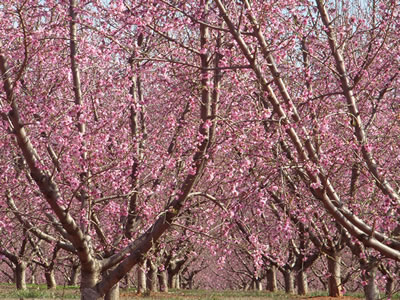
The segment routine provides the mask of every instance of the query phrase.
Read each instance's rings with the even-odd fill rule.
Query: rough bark
[[[385,287],[385,295],[388,299],[392,297],[394,292],[394,281],[392,277],[387,277]]]
[[[180,260],[174,259],[175,260],[171,260],[167,269],[168,273],[168,287],[171,288],[178,289],[180,288],[180,284],[179,275],[181,269],[186,260],[184,259]]]
[[[147,289],[146,282],[146,261],[143,261],[138,264],[137,271],[138,281],[137,286],[137,292],[140,294],[145,293]]]
[[[284,275],[285,291],[288,294],[294,294],[294,275],[292,271],[290,270],[285,270],[283,274]]]
[[[70,276],[68,281],[68,285],[71,286],[76,286],[78,284],[79,266],[80,268],[79,264],[73,264],[71,268],[71,271]]]
[[[45,274],[46,284],[48,289],[56,289],[56,285],[57,287],[54,271],[54,269],[46,271],[45,270]]]
[[[341,282],[341,270],[340,266],[341,262],[341,257],[340,253],[336,251],[333,251],[328,253],[327,257],[328,271],[330,274],[328,280],[328,292],[330,297],[339,297],[343,296],[343,288]]]
[[[276,266],[272,265],[267,271],[267,282],[266,289],[267,291],[276,292],[277,290],[277,282],[276,275],[277,269],[276,271]]]
[[[160,271],[158,275],[160,290],[162,292],[168,292],[168,274],[166,270],[162,271]]]
[[[147,279],[147,287],[151,292],[155,292],[158,290],[157,281],[157,269],[154,263],[150,260],[147,261],[148,271],[146,275]]]
[[[23,290],[27,289],[26,282],[26,273],[27,263],[23,261],[16,263],[15,274],[15,278],[16,288],[19,289]]]
[[[104,297],[105,300],[119,300],[119,294],[120,296],[119,289],[119,283],[117,283],[108,291]]]
[[[308,286],[307,275],[305,271],[301,270],[300,270],[297,275],[297,284],[298,294],[300,295],[304,295],[308,294]]]
[[[379,299],[379,292],[376,283],[376,275],[378,270],[378,266],[376,265],[375,260],[372,259],[364,268],[365,272],[363,276],[364,277],[363,279],[368,282],[367,283],[364,287],[364,294],[366,299],[369,300],[374,300]]]
[[[81,283],[80,287],[81,295],[81,300],[93,300],[98,299],[102,296],[97,292],[95,287],[98,282],[100,274],[101,273],[97,270],[87,270],[83,268],[81,270]]]
[[[254,290],[258,291],[262,291],[263,289],[262,283],[260,278],[257,278],[255,279],[253,285],[254,283]]]

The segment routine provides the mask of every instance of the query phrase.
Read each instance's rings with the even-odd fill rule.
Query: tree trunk
[[[137,292],[140,294],[145,293],[147,289],[146,284],[146,261],[144,261],[138,264],[137,277],[138,275],[138,282],[137,286],[138,286]]]
[[[290,270],[285,270],[283,274],[284,275],[285,291],[288,294],[294,294],[294,275],[292,271]]]
[[[53,268],[52,270],[45,271],[45,277],[48,290],[49,289],[56,289],[56,283],[55,276]]]
[[[179,273],[178,273],[171,275],[169,274],[168,278],[169,282],[169,288],[178,289],[180,289],[180,286]]]
[[[365,275],[363,276],[363,280],[367,281],[367,285],[364,286],[364,292],[366,300],[374,300],[379,299],[379,294],[375,279],[376,279],[376,275],[378,267],[373,259],[366,267]]]
[[[385,290],[385,294],[388,299],[392,297],[393,296],[394,288],[394,282],[393,277],[389,276],[387,276],[386,281]]]
[[[264,290],[263,289],[263,288],[262,284],[261,279],[257,278],[255,281],[255,290],[260,291]]]
[[[253,278],[251,285],[252,289],[256,291],[261,291],[263,287],[262,286],[261,279],[257,277]]]
[[[149,270],[146,277],[147,277],[147,283],[146,281],[147,287],[151,292],[157,292],[157,269],[155,265],[152,261],[148,260],[147,262],[148,270]]]
[[[276,270],[276,266],[272,265],[267,271],[267,282],[266,289],[267,291],[276,292],[277,290]]]
[[[78,279],[79,269],[80,265],[78,264],[73,264],[71,268],[71,272],[70,277],[68,281],[68,285],[70,286],[74,286],[78,285]]]
[[[120,299],[119,294],[120,296],[119,289],[119,283],[117,283],[108,291],[104,297],[105,300],[118,300]]]
[[[297,275],[297,284],[298,294],[300,295],[304,295],[308,294],[308,288],[307,275],[305,271],[301,270],[300,270]]]
[[[164,271],[160,271],[158,275],[160,290],[162,292],[168,292],[168,274],[166,270],[162,270]]]
[[[341,256],[340,252],[334,251],[327,253],[328,272],[330,273],[328,280],[328,292],[330,297],[342,297],[343,295],[343,288],[341,282],[341,266],[340,268],[341,260]]]
[[[98,271],[92,271],[86,270],[86,271],[81,268],[81,284],[80,288],[81,294],[81,300],[96,300],[100,298],[99,294],[96,292],[95,287],[98,281],[100,275]]]
[[[167,269],[168,273],[168,284],[169,288],[179,289],[181,288],[180,279],[180,270],[184,262],[184,260],[171,260]]]
[[[25,262],[19,262],[16,264],[15,273],[15,279],[16,287],[17,289],[26,290],[27,286],[26,285],[26,273],[27,263]]]
[[[118,281],[105,295],[104,298],[106,300],[119,300],[119,294],[120,296],[119,289],[120,286]],[[109,275],[109,273],[114,269],[109,269],[105,271],[103,275],[105,276]]]
[[[194,275],[196,274],[192,273],[189,277],[188,282],[188,289],[191,290],[194,288]],[[262,291],[262,287],[261,285],[261,289]]]
[[[180,273],[179,273],[175,275],[175,288],[177,289],[181,289],[181,282]]]

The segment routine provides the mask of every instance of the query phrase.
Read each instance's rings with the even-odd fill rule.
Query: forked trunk
[[[328,267],[328,271],[330,274],[328,280],[328,292],[330,297],[342,297],[343,295],[343,288],[341,282],[341,270],[340,266],[341,262],[341,257],[340,253],[336,251],[333,251],[328,253],[327,258]]]

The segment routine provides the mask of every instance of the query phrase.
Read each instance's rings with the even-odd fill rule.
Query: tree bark
[[[48,289],[56,289],[56,285],[57,287],[55,276],[53,268],[52,270],[45,271],[45,275],[46,283]]]
[[[252,289],[256,291],[262,291],[263,287],[262,286],[261,279],[257,277],[255,278],[253,278],[251,285]]]
[[[155,292],[158,290],[157,285],[157,269],[154,263],[150,260],[147,261],[148,270],[149,270],[146,275],[147,279],[147,287],[151,292]]]
[[[78,264],[73,264],[71,268],[70,279],[69,277],[68,284],[70,286],[74,286],[78,285],[78,276],[79,272],[78,272],[80,265]]]
[[[367,283],[364,287],[364,292],[366,300],[374,300],[379,299],[379,294],[375,279],[376,279],[376,275],[378,268],[376,264],[374,259],[372,259],[365,267],[365,273],[363,276],[363,280],[367,281]]]
[[[166,270],[162,270],[164,271],[160,271],[158,275],[160,290],[162,292],[168,292],[168,274]]]
[[[392,277],[387,277],[386,281],[385,290],[385,295],[388,299],[392,297],[393,296],[394,288],[394,281]]]
[[[119,296],[120,295],[119,290],[119,283],[117,283],[108,291],[104,297],[105,300],[118,300],[120,299]]]
[[[168,273],[168,277],[169,285],[168,283],[169,288],[178,289],[180,289],[180,286],[179,273],[170,273],[169,275]]]
[[[146,261],[144,261],[138,264],[137,277],[138,275],[138,282],[137,286],[138,286],[137,292],[140,294],[145,293],[147,289],[146,282]]]
[[[269,269],[267,271],[267,282],[266,289],[267,291],[276,292],[277,290],[276,270],[276,266],[272,265],[271,265]]]
[[[343,288],[341,282],[341,270],[340,266],[341,262],[341,256],[340,252],[336,251],[332,251],[328,253],[327,257],[328,271],[330,274],[328,280],[328,292],[330,297],[342,297],[343,295]]]
[[[100,298],[100,295],[96,292],[96,288],[95,287],[99,279],[99,271],[95,270],[84,270],[84,268],[81,268],[81,283],[80,287],[81,295],[81,300],[95,300]]]
[[[25,290],[27,289],[26,282],[26,273],[27,263],[22,261],[23,262],[19,262],[16,264],[15,273],[15,278],[16,288],[20,290]]]
[[[283,274],[284,275],[285,291],[288,294],[294,294],[294,275],[292,271],[290,270],[285,270]]]
[[[104,299],[107,300],[119,300],[119,295],[120,295],[119,291],[120,285],[118,281],[104,296]],[[107,276],[113,269],[109,269],[103,273],[103,277]]]
[[[300,270],[297,275],[297,284],[298,294],[300,295],[304,295],[308,294],[308,288],[307,275],[305,271],[301,270]]]

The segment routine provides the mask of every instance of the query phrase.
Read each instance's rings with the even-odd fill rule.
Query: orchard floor
[[[319,300],[338,299],[349,300],[362,299],[362,296],[354,297],[347,296],[341,298],[337,298],[322,296],[322,293],[311,293],[308,297],[292,295],[287,295],[282,292],[274,293],[250,291],[220,291],[198,290],[173,290],[168,293],[154,293],[143,295],[139,295],[133,290],[127,290],[121,289],[120,294],[120,299],[123,300],[135,299],[152,300],[181,300],[185,299],[190,300],[202,299],[213,300],[223,300],[240,299],[261,300],[278,299],[297,300],[306,299]],[[79,289],[76,287],[66,287],[60,286],[55,290],[51,292],[48,291],[45,286],[39,285],[29,285],[27,290],[18,292],[12,284],[0,284],[0,299],[4,300],[27,299],[79,299]]]

